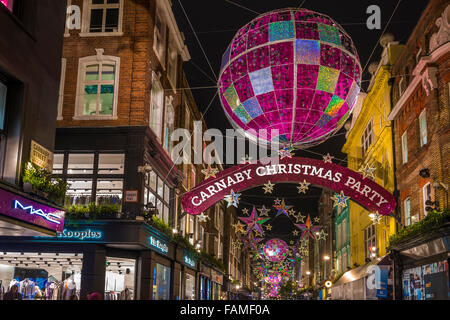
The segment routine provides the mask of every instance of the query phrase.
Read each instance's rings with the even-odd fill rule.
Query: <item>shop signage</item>
[[[57,234],[57,238],[62,239],[73,239],[79,241],[88,240],[86,241],[93,240],[99,240],[103,237],[103,233],[100,231],[96,231],[89,229],[88,229],[81,231],[70,230],[64,229],[63,232]]]
[[[125,193],[124,202],[131,203],[137,203],[138,201],[138,190],[126,190]]]
[[[379,271],[380,273],[378,287],[377,285],[376,297],[381,298],[387,298],[388,296],[388,285],[389,267],[387,266],[382,266],[384,267],[380,267]]]
[[[304,180],[312,184],[328,188],[338,193],[342,192],[353,200],[372,212],[377,212],[382,215],[389,215],[396,207],[395,199],[391,193],[370,179],[345,167],[315,159],[295,157],[280,159],[278,164],[264,165],[259,162],[251,164],[241,164],[227,169],[208,179],[184,195],[182,202],[183,208],[188,214],[197,215],[204,211],[230,194],[232,189],[235,193],[251,188],[262,185],[268,181],[284,183],[297,183]]]
[[[37,143],[33,140],[31,140],[31,142],[30,161],[40,167],[43,168],[48,169],[46,170],[51,171],[53,166],[53,153],[49,150]]]
[[[186,265],[192,268],[195,268],[196,263],[194,258],[192,258],[192,257],[189,253],[185,251],[184,257],[184,261]]]
[[[0,214],[25,222],[57,232],[62,232],[64,228],[64,211],[39,203],[0,188]]]
[[[154,248],[158,251],[166,255],[168,254],[169,250],[169,249],[168,245],[164,242],[160,240],[153,236],[150,236],[149,238],[149,242],[150,246]]]

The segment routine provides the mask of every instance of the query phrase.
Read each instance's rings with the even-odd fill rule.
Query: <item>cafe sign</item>
[[[208,179],[184,195],[181,202],[186,213],[193,215],[197,215],[205,211],[231,193],[232,189],[236,193],[265,184],[267,181],[283,183],[299,183],[305,180],[313,185],[324,187],[339,193],[343,192],[348,197],[372,212],[377,212],[381,215],[389,215],[396,208],[396,202],[392,194],[369,178],[347,168],[331,163],[313,159],[296,157],[280,159],[278,164],[271,164],[265,165],[259,162],[242,164],[229,168]]]

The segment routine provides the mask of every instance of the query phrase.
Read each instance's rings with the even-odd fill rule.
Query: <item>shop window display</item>
[[[64,253],[33,253],[3,252],[0,256],[0,300],[2,300],[5,293],[10,290],[13,285],[16,285],[23,300],[67,300],[80,297],[81,271],[83,258],[82,254]]]
[[[153,300],[170,300],[170,268],[160,264],[156,263],[153,270]]]
[[[108,204],[121,205],[122,203],[123,184],[123,180],[99,179],[97,182],[96,201],[97,205]]]
[[[87,205],[92,202],[92,185],[93,181],[91,179],[81,180],[67,180],[70,186],[66,194],[66,205]]]
[[[195,280],[194,276],[187,274],[186,273],[185,292],[185,299],[188,300],[195,300]]]
[[[135,259],[128,259],[107,257],[106,267],[105,286],[105,300],[133,300],[134,296],[135,272]]]
[[[155,206],[158,210],[158,217],[168,224],[170,217],[170,213],[169,209],[170,207],[171,189],[168,185],[163,182],[165,181],[154,172],[150,172],[147,176],[145,182],[144,200],[144,204],[150,204],[151,206]]]
[[[450,292],[447,283],[449,281],[442,281],[442,279],[448,279],[447,272],[448,274],[448,265],[447,261],[438,262],[417,267],[404,270],[402,278],[403,294],[403,298],[406,300],[423,300],[444,299],[448,299]]]

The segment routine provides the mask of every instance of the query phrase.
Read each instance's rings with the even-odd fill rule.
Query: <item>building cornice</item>
[[[449,42],[434,50],[431,54],[427,56],[422,57],[414,69],[412,73],[414,77],[401,97],[392,110],[388,117],[391,121],[395,119],[418,85],[421,83],[425,90],[428,96],[431,92],[431,91],[437,88],[437,77],[436,79],[437,68],[429,66],[450,51],[450,42]]]

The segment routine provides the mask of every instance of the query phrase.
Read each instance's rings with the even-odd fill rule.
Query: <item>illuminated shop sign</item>
[[[102,231],[97,231],[89,229],[88,229],[81,231],[77,231],[64,229],[63,232],[57,234],[57,238],[60,239],[76,240],[80,241],[87,240],[98,240],[102,239],[103,235]]]
[[[184,257],[184,261],[186,265],[192,268],[195,268],[196,263],[194,259],[187,253],[185,253]]]
[[[30,212],[28,213],[32,215],[37,215],[42,217],[48,221],[55,223],[59,225],[61,222],[59,216],[55,215],[54,214],[49,212],[45,212],[41,209],[37,209],[32,206],[33,205],[26,206],[17,200],[16,199],[13,203],[13,208],[15,209],[19,209]]]
[[[37,226],[42,227],[57,232],[62,232],[64,228],[64,211],[43,204],[21,196],[15,193],[0,189],[0,215],[6,216],[18,220]]]
[[[164,254],[167,254],[169,250],[169,249],[168,245],[160,240],[153,236],[150,236],[149,238],[149,242],[150,246],[154,248],[158,251]]]

